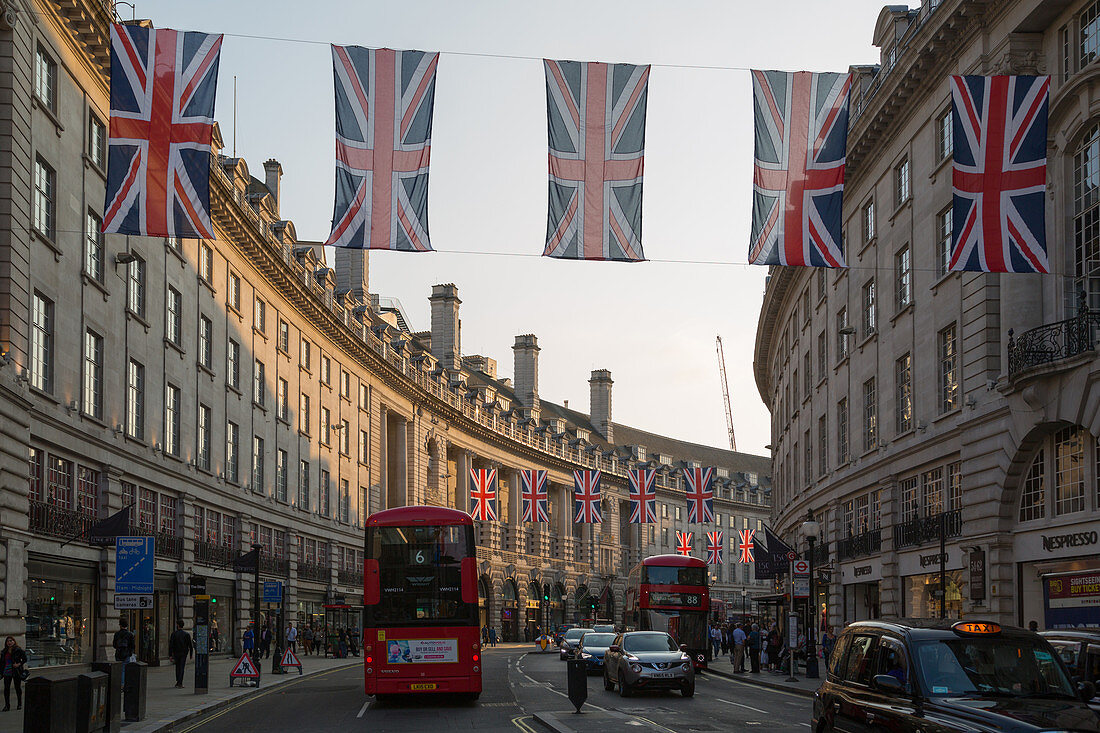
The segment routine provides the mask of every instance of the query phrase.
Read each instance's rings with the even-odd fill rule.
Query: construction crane
[[[722,391],[729,442],[731,450],[737,451],[728,386],[728,382],[722,340],[720,335],[716,336],[717,346],[717,353],[719,366]]]

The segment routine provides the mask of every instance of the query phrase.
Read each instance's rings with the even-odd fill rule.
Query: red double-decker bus
[[[709,658],[708,621],[710,606],[707,567],[704,561],[693,557],[672,554],[647,557],[633,569],[629,576],[625,595],[623,624],[624,630],[644,630],[665,631],[687,649],[697,669],[705,669]]]
[[[367,519],[364,576],[364,639],[365,691],[369,696],[429,692],[463,693],[476,700],[482,689],[476,553],[472,519],[468,514],[447,508],[416,506],[379,511]]]

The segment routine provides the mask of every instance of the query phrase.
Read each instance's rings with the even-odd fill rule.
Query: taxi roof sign
[[[991,635],[1000,634],[1002,629],[999,624],[991,622],[967,622],[961,621],[952,625],[952,628],[956,633],[974,635]]]

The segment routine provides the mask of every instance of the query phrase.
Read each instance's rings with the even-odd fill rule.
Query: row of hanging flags
[[[111,99],[104,232],[135,235],[212,238],[208,173],[222,35],[114,24],[111,34]],[[336,183],[332,230],[324,244],[353,248],[430,251],[427,194],[438,53],[332,45],[336,117]],[[549,147],[549,196],[544,256],[580,260],[642,261],[642,190],[649,65],[544,60]],[[951,270],[1048,273],[1044,204],[1049,76],[952,76],[951,81],[953,128],[953,193]],[[750,264],[845,268],[842,209],[852,74],[752,70],[755,133]]]

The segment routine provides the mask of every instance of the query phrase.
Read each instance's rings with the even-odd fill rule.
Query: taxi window
[[[1051,646],[1054,648],[1058,655],[1071,671],[1076,670],[1078,665],[1079,646],[1076,642],[1058,641],[1051,641]]]
[[[1085,678],[1094,683],[1100,682],[1100,646],[1089,645],[1085,662]],[[1100,691],[1097,695],[1100,696]]]
[[[888,675],[896,678],[903,686],[907,692],[910,687],[910,672],[908,659],[903,646],[899,641],[885,637],[880,640],[879,652],[874,675]]]
[[[875,640],[873,636],[861,635],[854,635],[849,644],[843,677],[845,681],[863,685],[869,685],[871,677],[872,661]]]
[[[843,677],[845,655],[851,635],[842,635],[837,641],[836,646],[833,651],[828,660],[828,674],[838,678]]]

